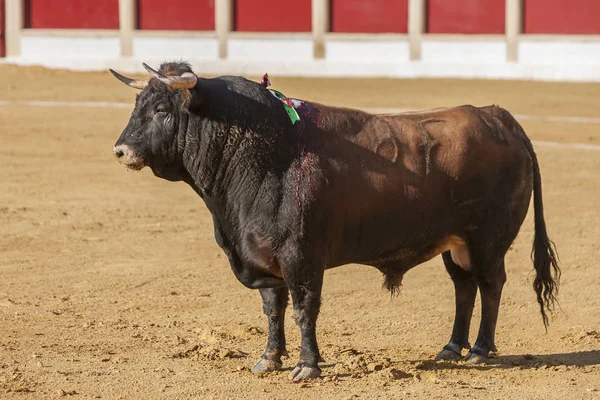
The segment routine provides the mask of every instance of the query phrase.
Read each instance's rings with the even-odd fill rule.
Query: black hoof
[[[252,367],[251,372],[256,373],[266,373],[271,372],[282,369],[282,364],[283,363],[268,359],[262,358]]]
[[[317,379],[321,374],[321,369],[315,364],[303,363],[299,363],[290,374],[290,379],[294,382],[299,382],[307,380]]]
[[[461,350],[462,352],[462,346],[452,343],[448,343],[443,349],[435,358],[435,360],[454,361],[459,361],[462,357]]]
[[[471,350],[469,352],[465,358],[465,362],[466,361],[471,364],[481,364],[486,363],[489,361],[489,357],[486,355],[480,354]]]
[[[461,359],[462,355],[451,350],[443,349],[435,358],[436,361],[457,361]]]

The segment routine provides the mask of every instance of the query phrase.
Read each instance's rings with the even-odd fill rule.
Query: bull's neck
[[[209,115],[188,121],[187,138],[184,153],[185,167],[193,181],[192,187],[203,197],[211,211],[217,212],[211,208],[217,207],[229,214],[250,206],[253,202],[265,176],[270,173],[277,173],[277,169],[283,167],[290,162],[289,157],[293,152],[287,125],[278,127],[281,121],[249,115],[242,110],[239,114],[230,115],[226,118],[213,118]]]

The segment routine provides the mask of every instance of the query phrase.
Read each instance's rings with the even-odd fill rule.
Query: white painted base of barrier
[[[134,41],[134,57],[119,58],[119,42],[115,39],[97,38],[83,39],[70,37],[50,38],[34,36],[22,38],[22,54],[15,58],[6,58],[1,62],[22,65],[38,65],[75,70],[103,70],[113,68],[125,73],[144,72],[141,61],[156,66],[166,60],[189,60],[198,74],[207,76],[228,74],[258,76],[267,72],[273,75],[288,76],[329,77],[447,78],[518,79],[560,81],[600,82],[600,42],[540,41],[527,41],[519,44],[519,63],[505,62],[505,43],[500,41],[446,41],[424,40],[422,46],[422,61],[410,61],[407,41],[332,40],[327,42],[325,58],[318,60],[312,58],[312,42],[308,40],[279,40],[235,39],[230,41],[229,58],[225,60],[217,59],[217,42],[213,39],[189,38],[141,38]]]

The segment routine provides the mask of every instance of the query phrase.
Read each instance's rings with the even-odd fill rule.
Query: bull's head
[[[147,80],[138,80],[125,77],[112,70],[109,70],[117,79],[131,87],[143,90],[136,98],[135,107],[128,124],[117,141],[113,149],[114,154],[122,165],[133,170],[140,170],[146,166],[150,166],[156,175],[169,179],[178,179],[172,175],[173,170],[181,169],[178,153],[178,144],[183,139],[179,137],[182,118],[187,118],[186,113],[194,97],[193,88],[197,85],[198,78],[191,70],[187,64],[179,63],[175,64],[163,64],[160,73],[143,63],[144,68],[153,76]]]

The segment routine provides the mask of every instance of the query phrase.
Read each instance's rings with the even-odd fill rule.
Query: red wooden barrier
[[[408,29],[408,0],[331,0],[331,31],[336,32],[359,33],[406,33]]]
[[[25,12],[25,28],[53,29],[119,29],[119,19],[118,0],[95,0],[91,1],[75,0],[24,0]]]
[[[524,5],[524,32],[532,34],[600,34],[600,1],[596,0],[525,0]]]
[[[138,0],[138,16],[137,25],[138,29],[147,30],[186,30],[211,31],[215,29],[214,10],[214,0]]]
[[[432,33],[451,33],[474,34],[503,34],[505,31],[505,0],[428,0],[428,13],[427,21],[428,27],[427,32]]]
[[[235,0],[235,30],[240,31],[263,32],[311,32],[311,0]]]
[[[6,54],[5,49],[5,2],[4,0],[0,0],[0,57],[5,57]]]

